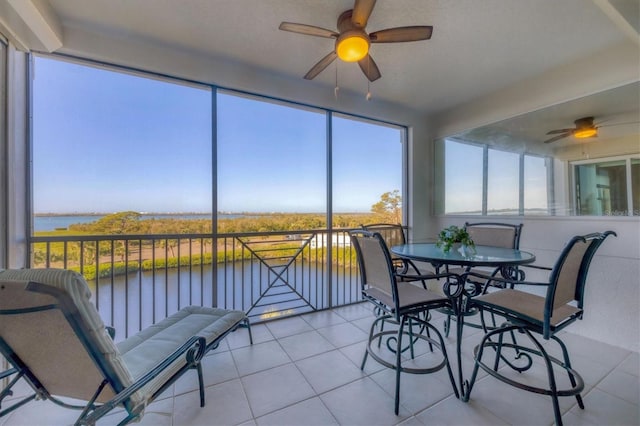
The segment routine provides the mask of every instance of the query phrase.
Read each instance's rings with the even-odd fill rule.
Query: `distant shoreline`
[[[281,215],[310,215],[327,214],[324,212],[217,212],[218,215],[226,216],[230,215],[245,216],[258,216]],[[34,217],[72,217],[81,216],[85,217],[90,216],[106,216],[119,213],[119,212],[106,213],[92,212],[76,212],[72,213],[33,213]],[[171,213],[165,212],[145,212],[143,213],[138,213],[142,216],[201,216],[212,215],[212,212],[175,212]],[[347,215],[352,214],[357,215],[371,213],[369,212],[337,212],[336,214]]]
[[[122,212],[112,212],[108,213],[94,212],[74,212],[72,213],[34,213],[34,217],[58,217],[81,216],[106,216],[116,214]],[[210,215],[213,213],[207,212],[203,213],[191,212],[181,212],[171,213],[163,212],[161,213],[151,212],[138,213],[143,216],[174,216],[181,215],[186,216],[197,215],[201,216],[206,215]],[[239,213],[233,213],[221,212],[218,214],[241,214]]]
[[[266,220],[272,218],[298,216],[299,217],[315,217],[324,215],[326,213],[291,213],[271,212],[273,213],[261,212],[257,213],[251,212],[236,213],[220,212],[216,213],[216,219],[212,218],[212,213],[195,213],[191,212],[183,213],[146,213],[140,213],[139,221],[154,220],[166,220],[170,219],[187,220],[201,220],[210,221],[214,220],[223,221],[247,218]],[[115,213],[106,214],[94,212],[88,213],[42,213],[34,214],[33,227],[34,232],[45,232],[67,230],[73,225],[81,225],[95,222]],[[364,213],[337,213],[343,217],[351,215],[358,216]]]

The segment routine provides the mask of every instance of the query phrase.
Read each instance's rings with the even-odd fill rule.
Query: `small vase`
[[[454,243],[453,248],[459,252],[463,257],[471,256],[474,254],[475,250],[471,246],[465,245],[461,243]]]

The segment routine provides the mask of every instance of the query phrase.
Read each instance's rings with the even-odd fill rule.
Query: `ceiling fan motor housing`
[[[574,123],[577,129],[589,128],[594,127],[594,117],[586,117],[575,120]]]
[[[573,136],[580,139],[587,138],[597,137],[598,133],[597,128],[593,125],[594,117],[585,117],[574,121],[576,128],[573,132]]]
[[[370,45],[370,38],[363,29],[355,25],[352,21],[352,9],[342,13],[338,19],[337,26],[340,32],[335,45],[336,52],[339,58],[346,62],[356,62],[365,57],[368,53]]]

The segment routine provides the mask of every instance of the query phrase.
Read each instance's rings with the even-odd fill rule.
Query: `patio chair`
[[[117,344],[113,342],[111,332],[103,323],[96,309],[90,300],[91,293],[83,277],[79,274],[68,270],[52,269],[0,270],[0,354],[6,358],[13,368],[8,373],[14,375],[7,387],[0,392],[0,402],[12,392],[11,388],[23,378],[35,392],[0,412],[1,417],[34,399],[48,399],[60,406],[82,410],[75,424],[92,424],[118,406],[124,407],[126,416],[120,425],[142,417],[145,407],[189,369],[197,369],[200,392],[200,405],[205,406],[201,359],[207,351],[215,348],[226,335],[241,325],[250,326],[246,316],[242,311],[189,306]],[[71,402],[65,398],[79,399],[81,403]]]
[[[369,355],[382,365],[396,370],[395,403],[395,414],[399,412],[400,377],[402,372],[416,374],[426,374],[438,371],[446,367],[455,395],[459,397],[442,336],[435,326],[429,323],[425,314],[428,310],[451,305],[450,297],[444,296],[408,282],[398,286],[398,276],[388,249],[381,234],[364,231],[351,231],[352,244],[355,248],[360,270],[363,297],[383,313],[377,316],[371,326],[367,346],[361,366],[363,370]],[[422,368],[403,366],[403,352],[409,349],[411,358],[415,359],[414,346],[420,340],[427,342],[432,351],[434,347],[441,352],[442,358],[437,364]],[[389,336],[386,341],[386,347],[394,356],[396,362],[392,363],[382,357],[380,350],[372,347],[374,340],[380,342],[385,336]],[[376,330],[379,322],[389,321],[397,324],[397,330]],[[447,278],[448,274],[424,276],[424,279]],[[437,339],[432,338],[431,333],[434,333]],[[448,287],[443,292],[448,293]],[[443,280],[445,287],[447,282]],[[404,342],[406,336],[408,340]]]
[[[465,222],[464,228],[469,234],[475,245],[509,248],[518,249],[523,225],[519,224],[515,225],[511,224],[495,222],[481,222],[473,223]],[[482,294],[486,293],[490,285],[497,286],[503,286],[504,284],[486,279],[475,277],[476,282],[473,284],[481,284],[482,288],[480,292]],[[445,336],[449,337],[452,315],[450,310],[444,323]],[[458,274],[462,274],[470,271],[470,268],[448,268],[447,272]],[[467,309],[464,316],[472,316],[477,314],[477,310]],[[496,268],[489,272],[489,276],[495,276],[501,272],[500,268]],[[513,269],[509,271],[512,278],[517,279],[518,269]],[[464,324],[473,327],[480,328],[480,324],[468,323]]]
[[[551,271],[547,282],[533,282],[523,281],[515,284],[546,286],[546,296],[544,297],[511,288],[507,288],[471,299],[472,303],[484,312],[491,312],[506,318],[506,322],[499,327],[491,330],[485,327],[485,335],[478,346],[474,348],[475,366],[470,380],[463,398],[468,401],[480,367],[492,376],[508,384],[528,391],[551,396],[556,424],[562,425],[558,396],[575,396],[579,406],[584,410],[584,406],[580,393],[584,387],[584,383],[580,375],[572,369],[567,348],[558,336],[559,332],[583,316],[584,291],[590,263],[596,251],[609,235],[617,235],[612,231],[573,237],[563,249],[553,269],[530,265],[522,266],[526,268],[534,268]],[[543,388],[520,382],[500,371],[499,366],[503,348],[511,348],[526,356],[531,367],[532,355],[542,357],[547,370],[549,388]],[[555,340],[562,350],[563,361],[548,355],[548,349],[534,335],[540,335],[543,340]],[[515,331],[527,336],[534,347],[526,346],[520,343],[503,343],[503,335]],[[553,364],[567,372],[571,385],[570,389],[558,389]],[[491,348],[495,356],[493,363],[489,364],[483,360],[487,348]],[[490,276],[495,282],[510,285],[509,280]],[[472,272],[468,275],[477,276],[484,279],[488,277]]]
[[[380,234],[388,247],[399,245],[404,245],[406,242],[405,233],[401,224],[379,223],[373,223],[375,224],[361,225],[362,229],[371,232],[376,232]],[[393,254],[391,254],[393,264],[397,273],[402,274],[414,273],[420,276],[420,271],[413,261],[409,259],[399,257]]]

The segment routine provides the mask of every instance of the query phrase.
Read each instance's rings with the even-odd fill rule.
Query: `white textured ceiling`
[[[502,145],[511,149],[529,144],[549,150],[574,144],[578,141],[572,137],[564,138],[545,146],[539,143],[557,135],[547,135],[548,131],[556,129],[573,128],[575,119],[592,116],[598,131],[597,139],[585,139],[584,143],[613,139],[628,135],[640,135],[640,82],[635,82],[581,98],[569,101],[474,129],[457,135],[458,138],[470,140],[477,142],[488,142],[494,145]],[[637,139],[637,148],[640,149],[640,139]]]
[[[592,0],[378,0],[366,29],[370,32],[390,27],[416,25],[434,25],[433,37],[429,41],[373,45],[370,52],[381,70],[382,78],[370,85],[375,97],[427,114],[440,112],[542,74],[552,69],[587,57],[624,41],[627,36]],[[292,79],[300,79],[321,58],[333,49],[333,40],[301,35],[277,30],[281,21],[299,22],[335,30],[337,17],[344,11],[353,7],[353,0],[50,0],[38,0],[50,8],[61,24],[63,45],[65,29],[72,27],[107,37],[139,39],[160,46],[185,50],[217,60],[227,60],[240,66]],[[357,65],[337,62],[338,84],[346,90],[366,92],[368,83]],[[335,84],[337,66],[331,65],[314,80],[306,83],[310,85],[325,85],[329,91]]]

